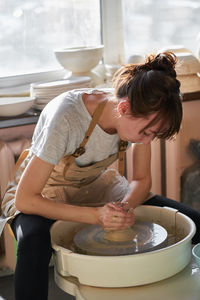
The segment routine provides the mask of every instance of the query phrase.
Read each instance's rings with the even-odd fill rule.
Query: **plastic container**
[[[199,268],[200,268],[200,243],[198,244],[197,244],[193,247],[192,252],[194,258]]]

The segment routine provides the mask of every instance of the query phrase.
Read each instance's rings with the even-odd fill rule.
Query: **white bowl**
[[[128,59],[128,63],[127,61],[128,65],[129,63],[136,64],[144,63],[145,59],[144,56],[143,56],[139,54],[135,54],[131,55]]]
[[[0,97],[0,116],[3,117],[16,116],[24,113],[29,109],[31,108],[35,100],[35,98],[33,97]]]
[[[176,55],[178,59],[178,64],[177,62],[176,69],[177,75],[184,75],[195,74],[200,73],[200,62],[193,54],[184,52],[179,52],[181,53],[176,53]]]
[[[103,48],[104,48],[103,44],[98,46],[84,47],[66,48],[58,49],[54,50],[54,51],[56,58],[61,65],[67,70],[72,71],[72,73],[84,73],[88,72],[96,66],[99,62],[102,57],[103,53]]]
[[[172,52],[176,54],[177,53],[184,52],[188,53],[192,53],[192,51],[191,51],[183,46],[184,45],[170,45],[172,46],[165,47],[161,49],[160,49],[158,53],[163,52],[169,51]]]

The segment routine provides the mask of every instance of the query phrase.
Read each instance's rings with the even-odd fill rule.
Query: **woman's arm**
[[[33,214],[40,215],[49,219],[74,221],[85,222],[93,224],[97,222],[97,217],[96,213],[95,208],[79,207],[56,202],[53,201],[41,195],[43,189],[54,167],[54,165],[48,163],[35,156],[33,156],[24,172],[22,177],[19,183],[16,193],[16,197],[15,204],[17,209],[22,212],[26,214]]]
[[[141,204],[145,201],[146,197],[147,197],[151,187],[151,146],[150,144],[146,145],[142,144],[134,144],[133,149],[133,174],[132,181],[130,184],[131,190],[129,194],[124,198],[122,202],[128,202],[130,207],[134,208]]]
[[[54,167],[54,165],[48,163],[42,160],[35,156],[33,156],[25,170],[17,188],[15,204],[17,209],[22,212],[26,214],[34,214],[42,216],[50,219],[59,220],[72,221],[85,223],[92,224],[97,224],[107,228],[119,229],[128,227],[130,225],[131,219],[126,217],[126,213],[121,211],[117,211],[108,205],[101,207],[96,208],[92,207],[80,207],[62,203],[55,202],[47,198],[42,196],[42,191]],[[115,221],[113,217],[117,217],[117,222]]]

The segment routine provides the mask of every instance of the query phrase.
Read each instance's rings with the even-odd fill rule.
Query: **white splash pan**
[[[135,215],[137,219],[153,222],[161,225],[170,233],[176,232],[183,237],[180,241],[164,248],[150,252],[138,254],[121,256],[95,256],[79,254],[73,252],[63,246],[68,244],[75,232],[80,227],[80,223],[76,223],[60,221],[55,222],[51,229],[52,246],[54,250],[55,267],[61,276],[75,276],[81,284],[89,285],[99,287],[127,287],[143,285],[159,281],[170,277],[181,271],[191,261],[191,240],[194,235],[196,230],[194,222],[189,218],[176,210],[166,207],[165,208],[144,205],[135,209]]]

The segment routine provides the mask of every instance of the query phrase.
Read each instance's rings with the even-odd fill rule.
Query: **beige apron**
[[[84,153],[86,144],[101,115],[107,101],[108,100],[103,100],[98,106],[93,116],[88,129],[82,142],[73,154],[63,157],[57,166],[53,170],[42,192],[42,195],[51,199],[56,202],[60,202],[82,206],[101,206],[110,201],[121,201],[127,193],[129,189],[129,185],[127,181],[123,176],[124,172],[124,153],[127,147],[128,142],[120,141],[119,144],[119,152],[110,156],[103,160],[88,166],[81,167],[76,164],[75,159]],[[3,213],[0,219],[0,235],[6,222],[11,219],[20,212],[15,208],[15,194],[20,178],[30,159],[33,154],[26,149],[21,155],[15,167],[11,176],[12,179],[6,192],[3,198],[1,209]],[[119,172],[115,169],[107,169],[117,158]]]

